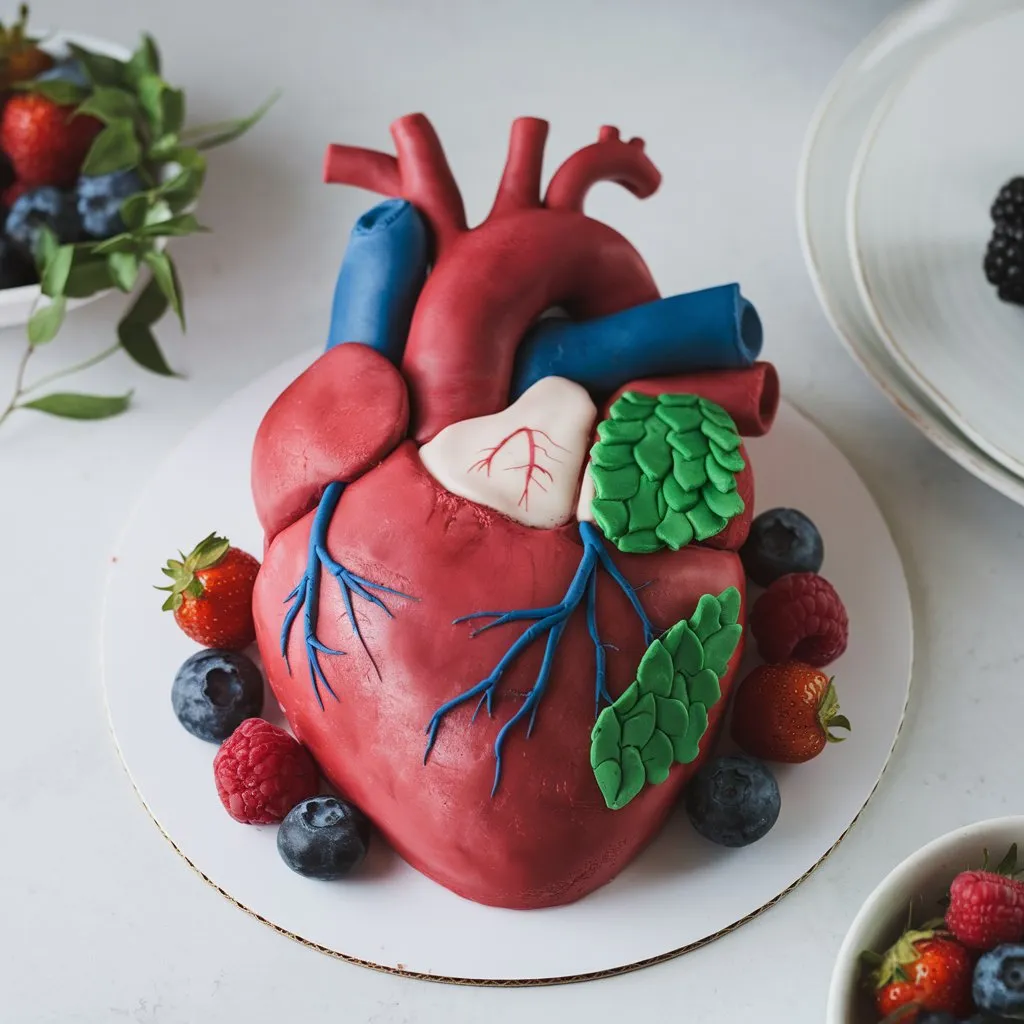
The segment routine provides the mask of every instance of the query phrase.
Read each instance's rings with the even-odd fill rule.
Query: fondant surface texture
[[[760,355],[761,321],[735,285],[662,300],[643,260],[624,237],[581,211],[587,190],[598,181],[615,181],[644,199],[661,181],[640,140],[624,141],[612,127],[562,164],[541,196],[541,166],[547,124],[531,117],[516,120],[499,192],[487,220],[469,230],[457,186],[429,121],[413,114],[392,126],[397,157],[344,145],[328,148],[325,177],[392,196],[359,220],[341,266],[325,353],[276,400],[259,429],[253,453],[253,493],[267,545],[254,599],[257,638],[268,679],[297,737],[309,747],[328,780],[368,814],[382,834],[414,867],[460,895],[482,903],[520,909],[554,906],[581,898],[615,877],[659,831],[685,784],[712,751],[742,652],[741,641],[716,674],[721,697],[711,705],[693,759],[650,771],[643,789],[613,793],[606,767],[599,787],[590,751],[595,721],[630,686],[655,639],[697,613],[702,597],[726,594],[741,626],[746,616],[744,574],[738,556],[753,508],[753,471],[738,438],[768,431],[778,403],[778,377]],[[615,402],[628,390],[642,407],[668,410],[634,454],[657,487],[595,518],[587,466],[603,438],[633,435],[613,424]],[[708,493],[692,537],[668,513],[668,500],[684,505],[671,473]],[[660,511],[670,543],[646,546],[651,508]],[[693,465],[670,471],[673,443]],[[688,427],[691,405],[705,426]]]

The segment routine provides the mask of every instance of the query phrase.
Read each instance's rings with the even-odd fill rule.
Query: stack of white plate
[[[1024,175],[1024,0],[920,0],[895,14],[856,50],[833,81],[811,125],[801,163],[798,216],[806,260],[826,315],[859,364],[922,432],[962,466],[1018,503],[1024,504],[1024,307],[1002,303],[984,277],[982,264],[992,225],[989,210],[998,190],[1011,178]]]

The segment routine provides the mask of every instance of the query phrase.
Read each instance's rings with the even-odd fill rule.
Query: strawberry
[[[19,180],[31,186],[46,185],[69,187],[74,184],[95,137],[104,125],[98,120],[88,115],[75,115],[75,107],[58,105],[42,95],[31,93],[19,93],[8,100],[0,120],[0,146],[7,155]]]
[[[738,687],[734,700],[732,720],[732,737],[744,751],[763,760],[788,763],[801,763],[816,757],[828,743],[840,742],[844,738],[832,734],[832,728],[851,729],[849,720],[841,714],[833,680],[817,669],[799,662],[788,662],[780,665],[764,665],[754,669]]]
[[[1018,943],[1024,940],[1024,884],[1013,877],[1017,870],[1017,848],[1015,843],[1002,862],[993,870],[964,871],[955,878],[950,888],[950,900],[946,915],[946,925],[961,944],[973,950],[988,951],[1007,943]]]
[[[54,58],[38,46],[38,40],[27,35],[28,7],[25,3],[19,7],[19,19],[8,27],[0,24],[0,89],[5,89],[16,83],[31,79],[54,66]]]
[[[892,948],[883,956],[873,953],[863,953],[862,960],[874,968],[870,976],[878,1013],[885,1019],[906,1007],[906,1017],[900,1016],[908,1024],[918,1016],[913,1008],[949,1013],[957,1020],[969,1016],[973,1009],[972,990],[974,959],[971,953],[946,933],[927,929],[906,931]]]
[[[173,611],[176,622],[185,634],[204,647],[239,650],[249,645],[256,638],[252,609],[253,586],[261,564],[252,556],[230,545],[227,539],[211,534],[197,545],[189,555],[170,560],[161,571],[172,580],[172,585],[156,588],[170,593],[162,608],[166,611]]]

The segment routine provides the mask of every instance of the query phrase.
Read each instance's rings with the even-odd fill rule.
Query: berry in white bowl
[[[951,1016],[939,1020],[969,1021],[999,999],[1011,1006],[1017,999],[1024,1018],[1024,960],[1015,973],[1014,947],[1024,940],[1024,883],[1016,880],[1009,859],[993,864],[1016,846],[1024,850],[1024,815],[987,820],[958,829],[929,843],[898,865],[866,899],[845,936],[832,973],[825,1024],[876,1024],[885,1018],[912,1024],[916,1013],[926,1022],[924,1004],[934,1000],[930,1013],[949,1012]],[[878,981],[903,983],[903,991],[871,983],[864,953],[889,954]],[[979,955],[987,967],[976,967]]]

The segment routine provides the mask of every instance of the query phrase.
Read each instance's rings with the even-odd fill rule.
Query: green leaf
[[[718,596],[720,608],[720,621],[725,624],[732,625],[738,623],[741,606],[741,596],[739,590],[735,587],[729,587]]]
[[[139,271],[139,259],[134,253],[114,253],[110,254],[107,258],[107,262],[110,277],[120,290],[127,293],[133,289],[137,280]]]
[[[160,95],[161,120],[160,120],[161,134],[171,133],[176,134],[181,130],[185,115],[185,96],[183,90],[172,88],[166,88]]]
[[[133,233],[136,238],[173,237],[180,237],[198,233],[205,233],[210,230],[198,222],[192,213],[184,213],[151,223],[145,224]]]
[[[723,625],[720,630],[705,641],[704,645],[705,667],[713,671],[718,677],[725,675],[729,661],[734,653],[743,634],[743,627],[737,624],[732,625]]]
[[[139,46],[133,53],[127,65],[127,75],[134,83],[146,75],[161,75],[161,61],[159,51],[156,43],[150,35],[144,33]]]
[[[105,255],[112,252],[137,252],[140,248],[144,247],[146,243],[136,239],[132,233],[123,233],[97,243],[92,246],[92,252],[99,255]]]
[[[20,408],[31,409],[60,417],[79,420],[95,420],[108,418],[118,415],[126,410],[130,404],[131,392],[121,396],[103,396],[66,392],[50,394],[21,404]]]
[[[712,706],[722,697],[719,682],[719,677],[713,669],[705,668],[687,679],[687,687],[690,704],[699,703],[707,707]]]
[[[623,747],[630,746],[640,748],[646,744],[655,728],[655,702],[653,693],[644,693],[636,705],[621,721],[622,728],[621,743]]]
[[[76,107],[87,97],[88,92],[72,82],[56,79],[50,80],[34,80],[13,85],[14,89],[41,95],[62,107]]]
[[[133,120],[139,113],[139,106],[135,96],[123,89],[111,86],[99,86],[77,107],[77,113],[91,115],[108,124],[121,119]]]
[[[608,417],[597,426],[598,441],[592,448],[589,470],[595,491],[592,507],[596,523],[606,538],[626,553],[649,553],[664,549],[679,550],[694,542],[704,542],[723,530],[745,508],[736,490],[734,451],[728,448],[741,442],[729,415],[718,406],[694,395],[664,394],[650,397],[627,391],[612,404]]]
[[[169,255],[165,252],[146,252],[143,258],[150,269],[157,285],[178,317],[182,330],[185,330],[185,317],[182,297],[176,269]]]
[[[643,691],[663,697],[667,697],[671,691],[674,669],[672,656],[659,640],[655,640],[647,649],[637,669],[637,681]]]
[[[71,269],[76,249],[71,245],[61,245],[51,253],[44,266],[41,276],[41,287],[43,294],[52,297],[63,295]]]
[[[163,117],[162,94],[168,86],[158,74],[144,74],[136,80],[136,91],[139,102],[155,137],[165,134],[162,124]]]
[[[36,310],[31,316],[28,322],[27,332],[30,344],[34,346],[52,341],[59,331],[66,313],[66,299],[62,294]]]
[[[710,594],[705,594],[699,600],[693,615],[689,621],[690,627],[702,643],[720,628],[721,622],[721,606],[717,598]]]
[[[53,259],[60,244],[56,234],[48,225],[44,224],[40,226],[37,237],[35,249],[35,256],[40,272]]]
[[[134,362],[153,373],[164,376],[178,376],[166,360],[150,327],[144,324],[122,322],[118,327],[118,336],[122,347]]]
[[[87,252],[77,251],[63,293],[70,298],[84,298],[110,288],[112,284],[106,261],[102,256],[98,257]]]
[[[100,175],[135,167],[141,162],[142,153],[132,122],[126,119],[117,119],[108,124],[106,128],[97,135],[83,165],[82,173],[86,175]]]
[[[159,347],[151,328],[165,313],[168,307],[168,301],[155,279],[151,278],[139,294],[135,302],[122,319],[118,326],[118,336],[122,346],[132,359],[147,370],[165,376],[176,376]]]
[[[179,139],[176,133],[168,133],[161,136],[153,141],[148,148],[147,153],[151,159],[160,162],[164,161],[171,162],[179,146]]]
[[[708,723],[707,712],[705,706],[697,701],[689,706],[689,724],[687,732],[684,737],[673,737],[672,741],[675,760],[679,763],[684,764],[692,763],[700,755],[699,742],[707,731]]]
[[[120,214],[129,234],[142,226],[153,201],[149,193],[138,193],[127,198],[121,203]]]
[[[688,727],[688,705],[680,700],[664,697],[657,697],[655,701],[656,709],[656,725],[659,730],[669,736],[685,734]]]
[[[640,753],[635,747],[627,747],[623,750],[620,764],[621,772],[621,784],[611,809],[617,809],[629,803],[642,789],[646,780],[646,773]]]
[[[212,134],[198,138],[194,145],[197,150],[208,150],[228,143],[240,137],[261,120],[281,96],[281,91],[277,90],[252,113],[246,117],[227,123],[226,127]],[[194,138],[194,131],[189,131],[189,136]]]
[[[618,759],[621,742],[621,726],[614,710],[611,706],[606,706],[599,716],[592,731],[591,764],[593,768],[597,768],[599,764],[610,759]]]
[[[68,49],[82,64],[87,76],[95,86],[121,86],[127,81],[127,67],[125,63],[109,56],[93,52],[74,44],[69,44]]]
[[[640,752],[645,771],[645,782],[653,786],[663,782],[667,779],[674,760],[674,749],[670,739],[663,731],[655,730],[650,739]]]

